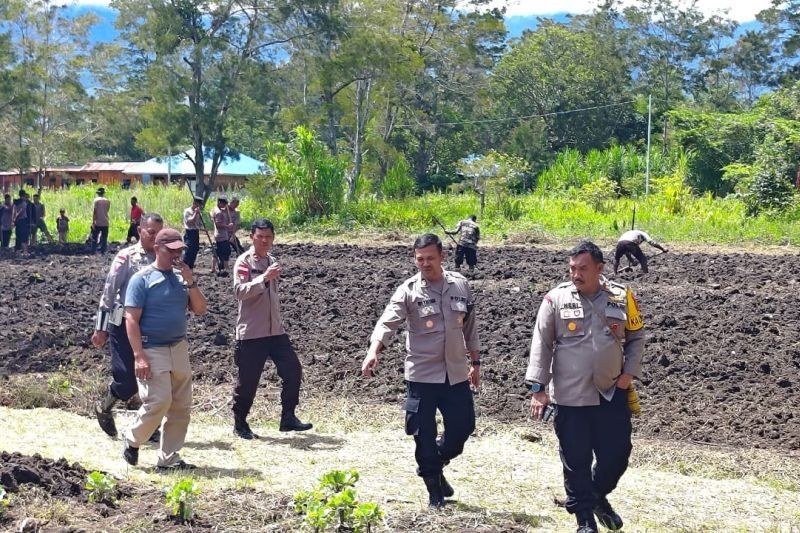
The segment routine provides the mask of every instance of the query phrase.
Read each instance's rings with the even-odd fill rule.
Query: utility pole
[[[648,95],[648,117],[647,140],[646,163],[645,195],[649,195],[650,166],[650,159],[651,137],[651,127],[652,105],[652,95]]]

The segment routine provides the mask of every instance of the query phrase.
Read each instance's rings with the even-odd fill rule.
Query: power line
[[[612,107],[620,106],[635,103],[637,100],[630,100],[616,103],[594,106],[564,111],[558,111],[546,113],[521,116],[492,119],[452,122],[444,122],[425,124],[420,123],[414,124],[400,124],[393,126],[396,128],[408,128],[417,127],[425,125],[430,126],[443,126],[466,125],[505,122],[518,121],[533,118],[539,118],[551,116],[570,114]]]

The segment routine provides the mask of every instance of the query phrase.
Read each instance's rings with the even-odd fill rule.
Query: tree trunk
[[[363,159],[363,147],[365,135],[366,124],[368,120],[369,112],[369,103],[372,80],[367,78],[366,80],[358,80],[356,84],[356,100],[355,104],[356,120],[356,128],[353,151],[354,155],[354,168],[352,173],[348,180],[348,201],[352,201],[355,196],[357,184],[361,174]]]

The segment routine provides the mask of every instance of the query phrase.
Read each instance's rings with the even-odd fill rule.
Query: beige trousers
[[[191,370],[187,342],[184,340],[172,346],[145,348],[144,352],[151,366],[151,377],[147,380],[137,379],[139,395],[142,402],[133,425],[126,430],[124,436],[129,446],[136,447],[147,441],[154,431],[161,425],[161,436],[158,466],[170,466],[180,461],[179,451],[184,444],[190,418],[190,411],[192,400]]]

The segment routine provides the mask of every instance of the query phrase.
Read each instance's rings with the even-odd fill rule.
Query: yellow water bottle
[[[641,407],[638,393],[635,388],[633,384],[631,383],[628,389],[627,394],[627,400],[629,409],[633,417],[639,417],[641,413]]]

